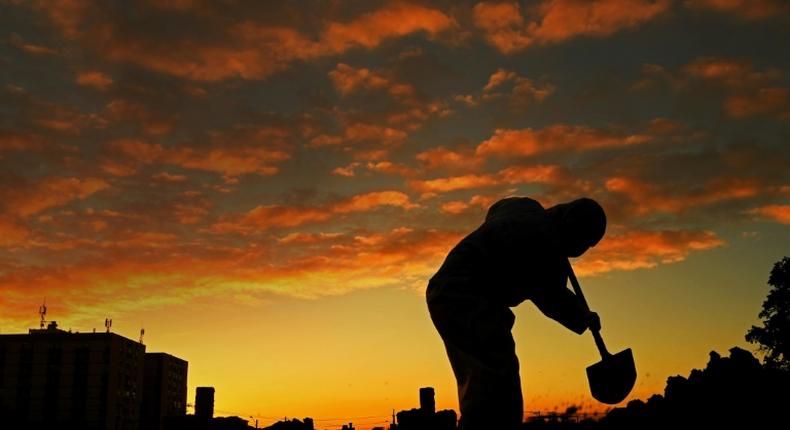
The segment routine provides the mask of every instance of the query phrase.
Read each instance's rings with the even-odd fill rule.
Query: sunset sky
[[[709,351],[749,346],[742,337],[757,320],[772,264],[790,252],[790,9],[783,0],[562,0],[485,2],[451,1],[235,1],[161,0],[96,2],[0,0],[0,333],[19,333],[38,326],[37,309],[46,297],[49,316],[65,329],[87,332],[113,318],[113,331],[136,340],[144,326],[147,350],[168,352],[189,361],[189,402],[196,386],[215,386],[218,414],[259,417],[262,426],[283,417],[315,417],[319,429],[353,421],[361,430],[387,422],[392,411],[416,407],[420,386],[434,386],[439,408],[457,408],[455,382],[441,340],[430,322],[424,300],[425,285],[455,243],[480,224],[490,203],[509,195],[527,195],[547,206],[581,196],[596,198],[608,212],[609,228],[601,243],[574,263],[591,306],[599,312],[610,350],[633,349],[640,378],[629,400],[662,392],[667,377],[705,366]],[[579,404],[584,412],[603,410],[589,395],[584,368],[600,359],[590,336],[571,333],[526,302],[516,309],[515,337],[521,365],[526,411],[551,411]]]

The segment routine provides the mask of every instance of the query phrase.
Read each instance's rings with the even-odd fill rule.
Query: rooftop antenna
[[[43,304],[41,305],[39,309],[40,321],[40,329],[44,330],[45,324],[45,319],[47,311],[46,303],[46,299],[44,298]]]
[[[105,321],[106,332],[109,333],[112,325],[112,319],[106,318]]]
[[[140,332],[140,336],[139,343],[142,344],[143,344],[143,340],[145,332],[145,329],[143,328],[141,328]]]

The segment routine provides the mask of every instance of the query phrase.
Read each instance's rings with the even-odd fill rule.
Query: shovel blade
[[[597,400],[603,403],[610,404],[616,404],[622,402],[628,395],[634,386],[636,379],[636,371],[634,359],[630,348],[615,354],[604,358],[599,362],[592,365],[587,368],[587,374],[592,396]]]

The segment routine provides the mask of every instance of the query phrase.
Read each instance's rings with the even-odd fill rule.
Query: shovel
[[[602,357],[601,361],[590,366],[586,370],[592,396],[600,402],[608,404],[617,404],[624,400],[633,388],[637,376],[632,352],[630,348],[613,355],[609,353],[599,332],[591,330],[597,347]],[[575,293],[585,308],[590,310],[571,266],[568,261],[568,274]]]

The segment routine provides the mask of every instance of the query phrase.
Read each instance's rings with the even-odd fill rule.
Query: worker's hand
[[[597,313],[589,310],[586,316],[586,321],[587,327],[589,327],[591,331],[600,331],[601,327],[600,318]]]

